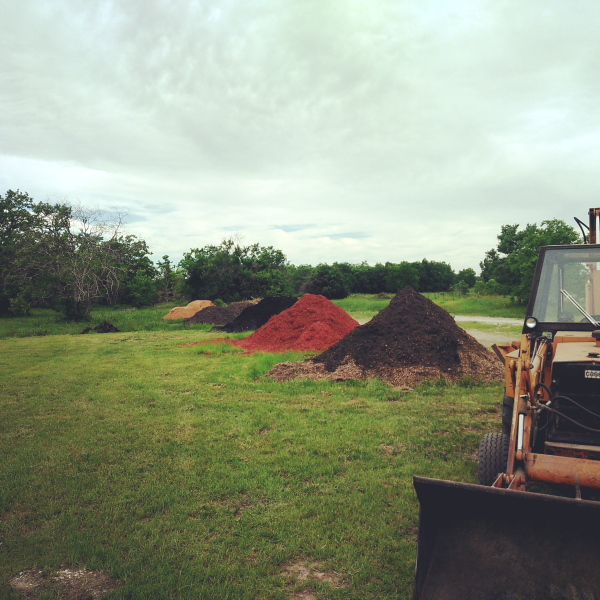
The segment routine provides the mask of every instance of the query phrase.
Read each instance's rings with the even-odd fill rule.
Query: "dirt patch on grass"
[[[51,595],[66,600],[86,600],[100,598],[105,594],[123,586],[124,582],[100,571],[77,570],[67,568],[48,573],[44,570],[38,569],[33,569],[19,573],[10,579],[8,583],[21,599],[38,600],[44,595]]]
[[[320,563],[302,559],[283,567],[282,574],[294,583],[302,583],[306,582],[325,583],[334,588],[346,587],[347,584],[339,573],[332,571],[325,571]],[[310,593],[306,591],[296,592],[291,598],[308,598],[312,596],[301,596],[297,594]]]
[[[387,444],[381,444],[380,448],[383,453],[388,456],[395,456],[403,452],[406,446],[405,444],[397,444],[393,445]]]

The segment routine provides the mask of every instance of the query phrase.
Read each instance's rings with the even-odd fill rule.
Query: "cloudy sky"
[[[103,208],[128,210],[128,231],[147,240],[156,259],[166,253],[178,261],[184,252],[241,232],[244,241],[276,246],[295,264],[343,261],[445,260],[455,268],[477,267],[485,251],[494,246],[501,224],[536,222],[549,218],[586,218],[587,208],[600,205],[600,3],[592,0],[451,0],[1,0],[0,5],[0,192],[19,188],[39,200],[65,199]]]

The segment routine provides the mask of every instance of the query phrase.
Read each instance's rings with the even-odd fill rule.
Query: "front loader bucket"
[[[510,600],[600,600],[600,503],[461,483],[415,477],[414,484],[420,504],[417,565],[414,595],[414,600],[480,600],[487,599]]]

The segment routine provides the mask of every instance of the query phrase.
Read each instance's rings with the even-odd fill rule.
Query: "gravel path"
[[[479,322],[491,324],[502,325],[516,325],[521,326],[525,320],[521,319],[495,317],[477,316],[459,315],[454,316],[456,322],[463,322],[467,321],[474,322]]]
[[[503,343],[509,343],[513,341],[518,341],[521,337],[518,335],[513,335],[501,332],[487,332],[471,329],[465,329],[465,331],[486,347],[490,347],[494,344]]]

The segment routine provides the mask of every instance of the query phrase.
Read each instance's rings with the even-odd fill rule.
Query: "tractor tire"
[[[512,423],[512,418],[514,403],[514,397],[504,396],[502,411],[502,428],[503,434],[510,436]]]
[[[498,433],[491,433],[486,435],[482,438],[479,449],[478,479],[479,485],[491,486],[496,479],[498,474],[506,471],[508,457],[509,441],[509,436]]]

